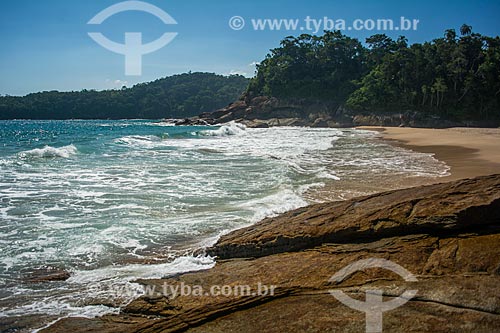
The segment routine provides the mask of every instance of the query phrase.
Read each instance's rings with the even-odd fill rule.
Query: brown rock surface
[[[286,126],[287,119],[297,119],[300,124],[295,126],[328,127],[335,127],[339,128],[361,126],[386,126],[395,127],[404,126],[426,128],[473,127],[498,127],[497,123],[489,121],[459,121],[446,119],[409,110],[395,113],[365,110],[366,111],[353,110],[335,101],[301,98],[280,98],[265,96],[252,97],[251,94],[245,93],[240,99],[219,110],[203,113],[197,116],[180,120],[168,120],[179,125],[191,125],[222,124],[230,121],[247,122],[250,128],[254,123],[265,123],[271,126]],[[284,122],[275,119],[285,120]]]
[[[55,267],[48,266],[44,266],[36,269],[29,273],[25,278],[25,282],[38,283],[43,282],[60,281],[64,281],[70,278],[71,274],[66,270]]]
[[[500,176],[489,176],[455,182],[391,191],[343,201],[313,205],[292,211],[274,218],[265,219],[253,226],[237,230],[221,238],[214,248],[208,250],[210,254],[223,258],[246,257],[257,257],[287,251],[295,251],[320,245],[327,242],[349,243],[415,233],[448,234],[458,230],[486,228],[490,225],[498,224],[500,213]]]
[[[449,183],[388,192],[347,201],[315,205],[297,210],[226,235],[209,251],[224,258],[213,269],[183,274],[165,279],[139,281],[144,285],[159,292],[139,298],[124,309],[121,315],[93,319],[69,318],[61,320],[42,332],[365,332],[365,314],[349,308],[330,295],[329,290],[341,290],[350,296],[362,300],[367,290],[382,289],[385,302],[410,289],[418,290],[416,296],[402,306],[383,314],[383,332],[496,332],[500,326],[500,174]],[[191,295],[173,297],[162,292],[164,286],[201,286],[205,292],[212,286],[228,286],[249,285],[255,292],[259,284],[276,286],[274,295],[227,296]],[[339,283],[329,281],[334,274],[348,265],[366,258],[380,258],[393,261],[414,274],[418,281],[409,283],[387,269],[371,268],[352,274]]]

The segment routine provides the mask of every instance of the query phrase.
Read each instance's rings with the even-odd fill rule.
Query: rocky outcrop
[[[250,127],[293,126],[328,127],[381,126],[400,126],[434,128],[444,128],[461,126],[488,127],[495,124],[484,122],[461,122],[444,119],[434,116],[408,110],[399,112],[376,112],[351,110],[340,104],[332,101],[327,101],[304,99],[280,99],[273,97],[260,96],[251,98],[246,94],[237,101],[222,109],[201,114],[199,116],[178,120],[168,120],[178,125],[214,125],[234,121],[241,122]]]
[[[250,227],[238,230],[222,237],[208,253],[224,259],[238,257],[258,257],[288,251],[296,251],[328,243],[348,243],[421,233],[426,233],[438,236],[444,234],[449,235],[458,231],[483,229],[498,223],[500,219],[500,177],[488,177],[461,181],[449,184],[442,184],[392,191],[344,201],[314,205],[289,212],[274,218],[268,218]]]
[[[341,114],[342,108],[336,103],[332,102],[316,101],[297,99],[289,99],[285,100],[272,97],[260,96],[252,98],[244,96],[241,99],[222,109],[213,112],[200,114],[199,116],[175,121],[176,125],[190,125],[211,124],[211,125],[235,121],[244,123],[249,127],[290,126],[337,127],[348,127],[352,126],[352,117]]]
[[[340,290],[353,298],[364,299],[365,293],[377,289],[382,290],[385,301],[393,299],[409,289],[419,291],[409,302],[383,314],[383,332],[496,332],[500,324],[500,174],[473,179],[387,192],[341,202],[334,202],[305,207],[228,234],[208,251],[219,257],[217,265],[211,270],[187,273],[162,279],[138,281],[155,292],[133,301],[118,315],[93,319],[79,318],[62,319],[42,332],[317,332],[365,332],[365,315],[342,304],[330,294],[330,290]],[[274,286],[274,293],[233,294],[222,296],[203,293],[177,296],[163,292],[165,286],[200,286],[206,292],[213,286],[250,286],[254,292],[263,286]],[[415,276],[416,280],[405,280],[388,269],[370,268],[348,275],[342,280],[331,280],[332,276],[348,265],[369,258],[385,259],[401,265]]]

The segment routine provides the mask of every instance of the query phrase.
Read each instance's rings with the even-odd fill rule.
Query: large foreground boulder
[[[237,230],[221,238],[217,244],[208,253],[222,258],[249,257],[258,257],[276,253],[306,249],[326,243],[353,243],[390,237],[424,233],[438,236],[443,235],[451,236],[456,231],[462,232],[467,230],[476,231],[486,229],[491,225],[498,225],[500,218],[500,176],[491,176],[454,182],[386,192],[339,202],[319,204],[298,209],[273,218],[266,219],[253,226]]]

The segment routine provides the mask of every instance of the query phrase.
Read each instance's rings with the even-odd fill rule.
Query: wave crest
[[[144,148],[153,148],[157,146],[163,140],[159,137],[154,135],[131,135],[129,136],[125,136],[114,140],[115,143],[125,145]]]
[[[233,121],[228,123],[224,124],[219,128],[215,130],[208,130],[200,131],[199,134],[203,136],[223,136],[238,135],[243,134],[246,130],[246,126],[242,124]]]
[[[26,151],[19,153],[20,157],[43,158],[58,158],[56,157],[64,158],[68,158],[73,155],[75,155],[78,151],[76,147],[72,144],[70,145],[57,148],[56,147],[46,146],[43,148],[38,148]]]

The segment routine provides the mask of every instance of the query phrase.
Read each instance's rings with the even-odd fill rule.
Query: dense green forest
[[[214,110],[223,107],[237,99],[246,88],[248,84],[248,79],[239,75],[223,76],[210,73],[188,73],[164,78],[148,83],[139,84],[132,87],[119,90],[107,90],[103,91],[85,90],[78,92],[62,92],[54,91],[35,93],[23,97],[7,96],[0,97],[0,119],[114,119],[137,118],[155,119],[164,118],[183,118]]]
[[[358,40],[344,35],[338,31],[325,31],[323,36],[302,35],[298,37],[288,37],[282,41],[280,47],[272,50],[257,68],[257,75],[251,80],[248,90],[250,96],[266,95],[281,98],[297,98],[329,100],[344,104],[352,110],[375,112],[398,112],[415,111],[452,119],[476,119],[491,120],[500,118],[500,38],[484,36],[473,32],[471,26],[463,25],[458,34],[454,29],[446,30],[443,37],[429,42],[409,45],[407,39],[402,36],[394,40],[383,34],[378,34],[366,39],[365,46]]]
[[[452,29],[446,30],[443,37],[428,42],[409,45],[407,39],[401,35],[396,41],[381,33],[368,38],[364,44],[357,39],[349,37],[338,31],[327,31],[321,36],[303,35],[285,38],[278,48],[273,49],[257,67],[256,76],[250,80],[237,75],[227,77],[208,73],[192,73],[177,75],[119,90],[67,92],[52,91],[30,94],[23,97],[5,96],[0,98],[0,119],[60,119],[183,118],[218,109],[237,99],[246,88],[249,97],[263,95],[285,98],[332,101],[356,111],[381,113],[413,111],[442,118],[462,120],[500,120],[500,38],[484,36],[473,32],[471,26],[463,25],[458,33]]]

